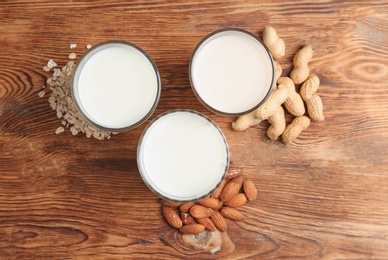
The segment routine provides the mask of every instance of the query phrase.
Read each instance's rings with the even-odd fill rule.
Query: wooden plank
[[[384,1],[242,1],[154,1],[129,2],[115,1],[54,2],[48,1],[7,1],[0,4],[0,254],[3,258],[153,258],[162,259],[181,258],[208,259],[212,258],[235,259],[243,258],[266,259],[274,258],[305,259],[385,259],[388,254],[388,86],[388,4]],[[204,250],[194,250],[182,242],[180,234],[168,226],[162,216],[158,199],[141,180],[136,163],[136,150],[139,137],[149,121],[164,111],[180,108],[194,109],[212,118],[223,130],[229,143],[232,163],[242,168],[258,187],[259,199],[241,207],[248,220],[244,222],[228,221],[230,241],[215,256]],[[310,64],[311,71],[321,78],[321,86],[318,91],[324,103],[325,122],[314,122],[291,146],[266,138],[267,121],[242,132],[232,131],[231,124],[236,118],[218,116],[206,110],[194,96],[188,78],[188,64],[195,47],[204,36],[217,29],[235,27],[247,30],[260,36],[263,29],[269,23],[286,42],[286,56],[280,61],[285,76],[291,72],[293,55],[306,41],[314,46],[314,57]],[[78,43],[75,51],[79,58],[85,50],[84,46],[112,39],[131,41],[150,53],[159,68],[162,81],[162,93],[159,105],[151,119],[135,130],[114,136],[109,140],[101,141],[73,135],[68,131],[58,135],[53,132],[61,124],[47,102],[48,95],[39,99],[38,94],[50,74],[41,69],[51,57],[61,66],[66,64],[70,43]],[[287,122],[293,118],[287,114]]]

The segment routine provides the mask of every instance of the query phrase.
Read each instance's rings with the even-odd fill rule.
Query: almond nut
[[[206,198],[197,202],[199,204],[205,207],[207,207],[213,209],[217,209],[219,205],[219,200],[215,198],[211,198],[210,197]]]
[[[230,180],[242,175],[243,174],[243,170],[244,169],[240,168],[234,166],[230,166],[225,178],[227,179],[225,180]]]
[[[214,224],[217,229],[223,232],[227,231],[227,226],[226,222],[224,218],[219,212],[215,212],[213,216],[210,217],[211,220]]]
[[[198,234],[204,231],[205,230],[205,226],[201,224],[200,224],[192,223],[194,224],[185,225],[180,228],[179,229],[180,232],[184,234]]]
[[[214,224],[211,220],[210,218],[200,218],[195,220],[200,224],[204,225],[207,230],[211,231],[215,231],[216,228]]]
[[[178,208],[181,204],[182,203],[178,203],[162,199],[160,199],[159,202],[162,206],[164,206],[172,208]]]
[[[223,207],[220,211],[221,214],[226,218],[228,218],[232,220],[239,221],[243,221],[245,218],[243,214],[238,210],[234,208],[228,207]]]
[[[223,201],[219,200],[219,206],[218,204],[217,208],[213,209],[215,210],[219,210],[223,205]]]
[[[243,176],[238,176],[240,177],[237,177],[225,185],[224,189],[223,189],[221,194],[220,197],[222,201],[226,201],[231,199],[232,197],[238,193],[242,186],[243,180]]]
[[[190,208],[190,213],[192,217],[197,218],[203,218],[212,216],[214,213],[215,212],[211,209],[200,205],[195,205]]]
[[[163,206],[162,209],[163,214],[166,220],[171,226],[175,228],[179,228],[182,227],[182,221],[176,212],[171,208]]]
[[[179,208],[181,212],[186,213],[188,213],[190,209],[194,204],[195,206],[195,203],[193,202],[189,203],[186,203],[182,204]]]
[[[249,201],[251,201],[256,200],[257,196],[257,190],[255,186],[251,180],[249,179],[244,179],[243,184],[243,189],[246,196]]]
[[[224,179],[221,183],[220,185],[213,193],[213,194],[209,197],[214,198],[218,199],[224,187],[227,183],[228,182]]]
[[[247,202],[247,198],[244,193],[239,193],[235,195],[231,198],[231,199],[224,202],[224,206],[225,205],[229,207],[234,207],[234,208],[242,206]]]
[[[194,218],[188,213],[181,213],[181,215],[180,213],[181,219],[183,223],[183,224],[188,225],[186,224],[191,224],[193,222]]]

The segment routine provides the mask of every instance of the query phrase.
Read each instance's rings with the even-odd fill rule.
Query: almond
[[[182,227],[182,221],[176,212],[171,208],[163,206],[162,209],[163,214],[166,220],[171,226],[175,228],[179,228]]]
[[[242,186],[243,180],[243,176],[238,176],[240,177],[237,177],[225,185],[224,189],[223,189],[221,194],[220,197],[222,201],[226,201],[231,199],[232,197],[238,193]]]
[[[210,218],[199,218],[195,220],[200,224],[204,225],[207,230],[211,231],[215,231],[216,228],[214,224],[211,220]]]
[[[159,202],[162,206],[164,206],[172,208],[177,208],[181,205],[183,204],[179,203],[178,203],[162,199],[160,199]]]
[[[214,224],[217,229],[223,232],[227,231],[227,226],[226,222],[224,218],[219,212],[215,212],[213,216],[210,217],[211,220]]]
[[[203,218],[212,216],[214,213],[215,212],[211,209],[200,205],[195,205],[190,208],[190,214],[195,218]]]
[[[223,201],[219,200],[219,206],[218,204],[217,208],[213,209],[215,210],[219,210],[223,205]]]
[[[199,204],[205,207],[207,207],[213,209],[217,209],[219,205],[220,204],[218,199],[214,198],[207,197],[209,198],[206,198],[197,202]]]
[[[227,173],[225,178],[227,179],[225,180],[231,180],[242,175],[243,174],[243,170],[244,169],[233,166],[230,166]]]
[[[244,179],[243,184],[243,189],[246,196],[249,201],[251,201],[256,200],[257,196],[257,190],[253,182],[249,179]]]
[[[181,212],[186,213],[188,213],[190,209],[194,204],[195,206],[195,203],[193,202],[191,203],[186,203],[182,204],[179,208]]]
[[[247,198],[244,193],[239,193],[235,195],[231,198],[231,199],[224,202],[224,206],[225,205],[229,207],[234,207],[234,208],[242,206],[247,202]]]
[[[185,225],[180,228],[179,229],[180,232],[184,234],[198,234],[204,231],[205,230],[205,226],[201,224],[198,224],[195,223],[191,224]]]
[[[239,221],[243,221],[245,218],[243,214],[238,210],[234,208],[228,207],[223,207],[220,211],[221,214],[226,218],[228,218],[232,220]]]
[[[213,193],[210,197],[213,198],[218,199],[224,187],[227,183],[228,182],[224,179],[221,183],[220,185]]]
[[[181,215],[180,213],[181,219],[183,223],[183,224],[188,225],[186,224],[191,224],[194,220],[194,218],[188,213],[181,213]]]

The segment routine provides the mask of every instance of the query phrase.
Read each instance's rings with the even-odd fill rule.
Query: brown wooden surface
[[[0,6],[0,258],[152,258],[161,259],[179,258],[268,259],[278,258],[299,259],[388,259],[388,3],[384,1],[198,1],[155,1],[117,1],[57,1],[1,1]],[[135,130],[114,136],[108,142],[71,135],[68,131],[59,135],[53,133],[60,123],[46,99],[37,95],[49,74],[41,69],[51,57],[63,66],[68,59],[69,43],[77,43],[76,53],[83,54],[86,43],[95,44],[108,39],[127,40],[140,46],[152,56],[160,70],[163,87],[160,103],[152,118],[167,110],[181,108],[194,109],[211,117],[223,130],[229,142],[233,164],[243,168],[259,189],[259,199],[242,207],[248,221],[240,223],[229,222],[229,236],[236,247],[234,251],[221,252],[215,255],[188,249],[179,242],[179,236],[164,220],[156,197],[141,180],[136,163],[136,150],[139,137],[149,121]],[[236,27],[259,34],[267,24],[273,25],[286,43],[286,56],[281,62],[286,76],[291,71],[293,55],[303,43],[310,42],[316,51],[310,69],[319,76],[322,83],[319,92],[324,104],[325,122],[314,122],[292,146],[269,141],[265,132],[269,124],[263,123],[242,133],[231,130],[232,118],[215,115],[204,108],[196,99],[189,85],[188,62],[197,43],[210,32],[224,27]]]

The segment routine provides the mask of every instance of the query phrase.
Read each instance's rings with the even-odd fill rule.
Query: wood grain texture
[[[225,1],[183,1],[125,1],[1,1],[0,9],[0,259],[53,259],[57,258],[120,259],[127,258],[246,259],[388,259],[388,14],[388,3],[384,1],[267,1],[246,0]],[[140,178],[136,163],[136,148],[140,135],[149,121],[135,130],[114,136],[108,141],[99,141],[71,135],[69,131],[55,136],[54,131],[61,124],[45,99],[37,95],[49,74],[41,69],[53,57],[62,67],[67,60],[70,43],[77,43],[76,53],[81,56],[87,43],[93,44],[112,39],[131,41],[150,53],[159,68],[163,85],[160,103],[150,120],[164,111],[180,108],[194,109],[209,116],[222,128],[229,143],[233,164],[244,169],[245,174],[258,186],[258,200],[246,204],[241,209],[247,218],[245,222],[229,222],[229,237],[235,245],[214,255],[185,247],[176,232],[163,219],[157,197],[148,189]],[[243,132],[234,132],[230,126],[234,119],[213,114],[204,108],[193,95],[188,78],[188,64],[194,47],[205,35],[220,28],[237,27],[259,35],[267,24],[272,25],[286,42],[286,56],[280,61],[284,75],[290,75],[293,54],[307,41],[314,46],[314,56],[309,68],[322,79],[318,92],[324,103],[325,122],[313,122],[291,146],[268,140],[265,133],[269,123],[264,122]]]

